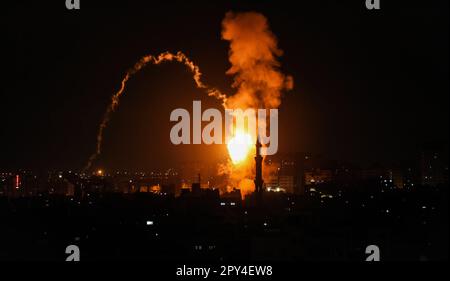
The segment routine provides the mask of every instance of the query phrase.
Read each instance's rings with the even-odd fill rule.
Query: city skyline
[[[329,0],[265,1],[112,1],[59,0],[57,4],[39,1],[8,3],[0,18],[6,50],[0,107],[1,130],[0,147],[0,261],[145,261],[147,274],[182,279],[192,277],[211,279],[277,277],[289,274],[300,279],[303,261],[448,261],[449,136],[448,1],[403,1],[363,0],[347,2]]]

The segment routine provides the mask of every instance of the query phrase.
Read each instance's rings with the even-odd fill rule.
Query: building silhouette
[[[262,194],[263,190],[263,186],[264,184],[262,176],[262,164],[263,158],[261,155],[261,149],[262,145],[261,145],[259,137],[257,138],[256,147],[255,166],[256,170],[254,184],[255,182],[255,192],[258,194]]]

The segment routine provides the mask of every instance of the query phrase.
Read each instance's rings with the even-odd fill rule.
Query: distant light
[[[227,204],[225,202],[221,202],[220,204],[221,206],[225,206]]]
[[[97,169],[97,175],[99,176],[103,176],[103,172],[104,174],[103,170],[99,169],[98,171]]]
[[[149,226],[153,225],[155,223],[152,221],[148,220],[147,222],[146,220],[146,225]]]
[[[19,175],[16,175],[15,180],[15,188],[18,189],[20,188],[20,179]]]
[[[268,225],[267,222],[263,222],[265,223],[262,225],[267,226]]]
[[[426,209],[427,207],[426,206],[422,206],[422,209]]]
[[[61,179],[62,177],[61,173],[58,177]]]
[[[235,206],[237,204],[235,202],[231,202],[230,204],[231,206]]]

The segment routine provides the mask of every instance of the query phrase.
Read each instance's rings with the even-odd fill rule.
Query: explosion
[[[227,147],[228,149],[229,155],[233,164],[237,165],[241,163],[247,159],[254,146],[254,142],[249,134],[242,131],[238,131],[235,135],[228,143]]]
[[[226,98],[225,108],[240,108],[244,110],[248,108],[256,109],[261,108],[279,108],[283,91],[293,89],[293,80],[291,76],[284,75],[279,69],[280,64],[277,59],[282,54],[282,50],[278,48],[277,38],[269,29],[267,18],[260,13],[252,12],[238,13],[228,12],[222,23],[222,39],[230,42],[229,61],[231,65],[226,74],[233,76],[234,80],[233,86],[236,90],[235,94]],[[255,147],[256,137],[253,139],[249,136],[257,136],[255,132],[247,132],[238,128],[234,136],[227,146],[231,160],[219,170],[229,175],[230,180],[229,185],[233,187],[238,186],[244,196],[254,191],[254,165],[253,156],[256,151]],[[266,174],[265,167],[263,167],[264,174]]]
[[[277,58],[282,55],[282,50],[278,48],[277,38],[269,29],[267,18],[260,13],[252,12],[238,13],[228,12],[222,23],[222,39],[230,42],[229,59],[231,66],[226,74],[233,76],[234,81],[232,87],[237,91],[232,95],[228,96],[215,89],[204,84],[201,79],[202,75],[198,66],[191,61],[183,52],[176,53],[164,52],[157,56],[149,55],[142,57],[131,69],[127,71],[121,83],[120,89],[113,95],[98,129],[96,151],[90,158],[84,170],[90,169],[93,162],[100,154],[102,149],[103,134],[112,115],[119,105],[119,101],[124,92],[129,79],[147,65],[158,65],[164,62],[172,61],[184,64],[193,75],[193,79],[197,88],[204,90],[207,94],[220,100],[225,109],[256,109],[261,108],[272,109],[280,107],[282,93],[293,88],[293,80],[291,76],[286,76],[279,70],[280,64]],[[250,132],[242,128],[237,128],[233,136],[228,142],[227,148],[229,156],[228,162],[220,164],[218,174],[227,175],[228,179],[227,188],[239,187],[244,196],[254,190],[254,163],[252,159],[255,152],[256,132]]]

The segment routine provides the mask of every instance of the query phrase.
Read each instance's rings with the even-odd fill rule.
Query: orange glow
[[[292,77],[283,73],[280,69],[280,63],[278,59],[283,53],[278,46],[278,40],[269,27],[268,19],[261,14],[254,12],[237,13],[229,12],[222,22],[222,39],[230,42],[229,59],[231,66],[226,73],[234,78],[232,87],[236,92],[225,97],[224,104],[225,109],[246,109],[250,108],[257,109],[261,108],[270,109],[279,108],[283,93],[292,89],[294,85]],[[256,153],[256,136],[251,133],[251,137],[238,129],[235,136],[227,144],[229,159],[227,163],[219,166],[219,175],[228,175],[227,189],[232,190],[237,187],[241,190],[241,194],[245,196],[254,191],[255,187],[253,180],[255,176],[255,162],[253,158]],[[263,178],[268,176],[271,170],[263,161]]]
[[[161,189],[160,185],[155,185],[150,187],[150,192],[159,194],[161,191]]]
[[[241,191],[242,196],[244,197],[248,195],[249,194],[253,193],[255,189],[255,185],[253,180],[249,179],[244,179],[239,182],[238,187]]]
[[[103,176],[104,173],[103,170],[99,169],[100,170],[97,170],[96,174],[99,176]]]
[[[239,164],[247,160],[253,147],[253,142],[251,137],[249,134],[242,131],[238,131],[233,138],[229,141],[227,146],[230,158],[235,165]]]
[[[19,175],[16,175],[15,180],[15,188],[18,189],[20,188],[20,179]]]

